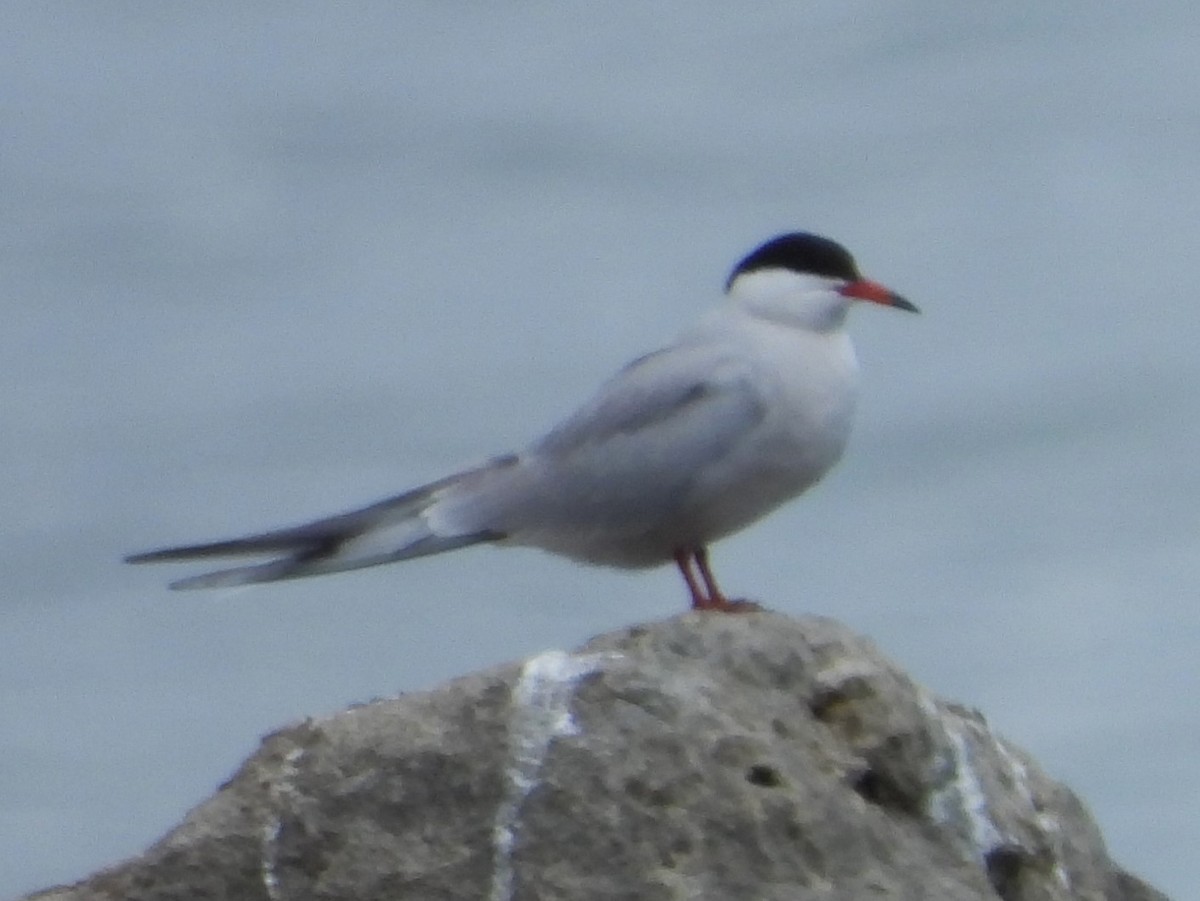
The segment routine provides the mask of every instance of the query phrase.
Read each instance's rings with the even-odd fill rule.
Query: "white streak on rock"
[[[990,815],[988,799],[975,768],[967,735],[957,718],[943,717],[943,723],[950,741],[957,775],[952,786],[967,823],[971,840],[978,858],[983,861],[987,853],[1003,844],[1003,838]]]
[[[579,730],[571,714],[570,702],[579,678],[603,670],[605,662],[619,658],[619,653],[598,653],[574,656],[560,651],[548,651],[526,660],[513,694],[505,795],[497,810],[493,828],[495,858],[490,901],[512,901],[514,876],[512,857],[516,842],[520,808],[525,798],[534,787],[550,744],[556,737],[578,734]]]
[[[928,806],[930,815],[938,824],[948,827],[965,839],[977,862],[983,865],[988,852],[1002,844],[1004,839],[989,813],[988,799],[982,783],[974,767],[969,741],[959,717],[950,711],[944,711],[925,692],[918,695],[920,705],[929,718],[940,725],[948,741],[950,754],[939,761],[941,771],[938,775],[941,786],[930,795]]]
[[[1013,784],[1019,788],[1023,798],[1034,815],[1035,821],[1043,833],[1050,847],[1055,862],[1053,871],[1056,879],[1062,887],[1069,890],[1071,886],[1070,877],[1063,863],[1062,842],[1062,830],[1058,817],[1048,811],[1040,809],[1034,798],[1029,782],[1028,771],[1024,763],[1010,751],[1003,740],[996,739],[996,746],[1001,757],[1011,772]]]
[[[282,897],[277,871],[278,842],[282,827],[282,810],[296,794],[292,781],[297,774],[299,761],[305,751],[302,747],[295,747],[284,756],[279,772],[268,789],[268,796],[275,815],[263,826],[263,855],[261,865],[261,876],[270,901],[281,901]]]
[[[1027,767],[985,723],[967,720],[951,711],[944,710],[930,697],[923,693],[919,696],[921,706],[927,715],[941,726],[950,746],[950,753],[941,762],[942,786],[930,796],[929,811],[935,822],[952,829],[967,838],[977,861],[986,866],[987,854],[1000,847],[1017,845],[1030,853],[1036,853],[1013,837],[1007,837],[992,816],[986,790],[974,765],[975,748],[982,750],[994,748],[998,763],[1008,770],[1008,780],[1013,796],[1028,809],[1031,820],[1036,823],[1054,860],[1054,877],[1061,887],[1070,890],[1071,877],[1063,863],[1062,828],[1057,816],[1039,808],[1033,793]]]

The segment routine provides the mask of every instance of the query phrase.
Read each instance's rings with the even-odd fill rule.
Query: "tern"
[[[534,547],[590,564],[639,569],[675,562],[683,576],[695,610],[739,611],[756,605],[727,598],[719,588],[708,561],[708,545],[751,524],[812,486],[840,459],[847,443],[857,394],[857,361],[844,325],[851,305],[864,302],[917,312],[915,305],[882,284],[863,278],[852,255],[837,242],[809,233],[788,233],[769,240],[739,261],[726,282],[724,300],[669,346],[635,359],[604,384],[586,404],[524,451],[503,456],[363,508],[300,525],[229,540],[154,550],[125,558],[139,563],[235,556],[272,557],[265,562],[198,575],[172,583],[174,589],[216,588],[305,577],[390,563],[485,543]]]

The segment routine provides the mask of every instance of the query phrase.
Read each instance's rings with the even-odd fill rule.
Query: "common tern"
[[[155,550],[125,558],[133,563],[254,555],[274,557],[268,561],[185,578],[170,585],[177,589],[213,588],[304,577],[383,564],[485,543],[531,546],[591,564],[640,569],[675,561],[696,609],[736,611],[753,605],[728,599],[718,587],[708,561],[707,545],[756,521],[818,481],[839,460],[847,443],[857,391],[857,362],[843,323],[853,302],[866,302],[916,312],[917,307],[885,286],[862,277],[852,255],[835,241],[808,233],[788,233],[764,243],[737,263],[725,285],[726,298],[673,344],[634,360],[607,382],[583,407],[521,453],[505,455],[366,507],[300,525],[229,540]]]

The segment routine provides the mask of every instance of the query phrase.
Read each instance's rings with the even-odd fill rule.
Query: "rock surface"
[[[872,645],[829,619],[790,619],[766,612],[737,615],[690,614],[600,637],[574,653],[553,652],[460,679],[433,691],[370,703],[284,729],[268,737],[231,780],[146,853],[77,884],[29,896],[43,901],[109,899],[416,899],[420,901],[587,901],[591,899],[753,901],[836,899],[1141,901],[1166,897],[1111,863],[1096,825],[1071,791],[1047,778],[1027,755],[991,732],[981,715],[933,697],[889,663]]]

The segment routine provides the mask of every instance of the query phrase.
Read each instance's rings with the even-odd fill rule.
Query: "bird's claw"
[[[729,614],[758,612],[764,609],[762,605],[754,601],[743,599],[729,599],[722,597],[703,599],[700,602],[693,604],[693,609],[700,611],[725,613]]]

